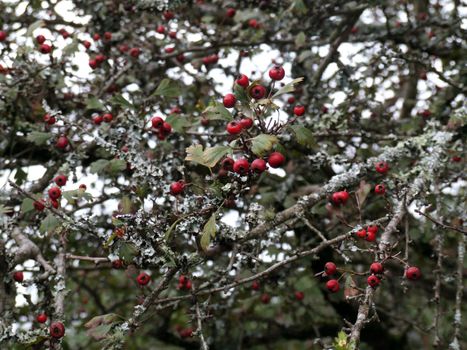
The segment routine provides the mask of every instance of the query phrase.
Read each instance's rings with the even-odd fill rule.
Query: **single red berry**
[[[37,322],[40,323],[45,323],[47,320],[47,315],[44,313],[42,313],[36,316],[36,318]]]
[[[112,38],[112,33],[110,32],[105,32],[104,35],[104,39],[108,41],[110,41]]]
[[[326,283],[326,287],[330,292],[334,293],[338,292],[340,288],[338,280],[332,279]]]
[[[67,180],[67,176],[63,175],[59,175],[54,178],[54,182],[59,186],[61,187],[66,185]]]
[[[133,58],[138,58],[141,52],[142,51],[138,48],[131,48],[129,52],[130,56],[135,57]]]
[[[379,184],[377,185],[376,185],[374,190],[376,194],[380,195],[384,195],[386,190],[384,185],[383,184]]]
[[[90,59],[88,63],[91,69],[96,69],[98,66],[99,65],[96,59]]]
[[[300,105],[296,105],[298,106],[295,106],[293,111],[296,116],[302,116],[305,112],[305,107]]]
[[[226,12],[226,16],[230,18],[234,17],[236,13],[236,10],[233,8],[228,8]]]
[[[356,236],[359,238],[366,238],[367,234],[367,233],[366,229],[362,228],[364,229],[359,229],[361,230],[357,231]]]
[[[295,103],[296,99],[294,98],[296,97],[290,96],[287,101],[290,105],[291,104]]]
[[[235,161],[233,167],[234,172],[243,175],[247,173],[249,169],[249,164],[247,160],[243,158]]]
[[[122,44],[118,46],[118,50],[122,53],[125,53],[129,51],[130,49],[128,45],[126,44]]]
[[[379,229],[378,226],[374,225],[370,226],[367,228],[368,232],[374,232],[375,234],[377,233]]]
[[[117,259],[113,261],[112,262],[112,267],[116,269],[119,269],[123,267],[123,261],[121,259]]]
[[[193,329],[191,328],[188,328],[181,330],[179,333],[182,338],[185,338],[192,337],[193,333]]]
[[[253,98],[257,100],[261,99],[265,96],[266,92],[266,88],[264,86],[260,85],[255,85],[250,91],[250,96]]]
[[[185,57],[183,53],[180,54],[176,56],[176,60],[180,63],[184,63],[185,59]]]
[[[93,36],[93,40],[95,41],[99,41],[101,37],[100,36],[98,33],[95,33]]]
[[[164,49],[165,53],[169,54],[174,52],[175,48],[173,46],[171,47],[167,47]]]
[[[151,119],[151,123],[153,128],[158,129],[163,126],[164,120],[160,117],[156,116]]]
[[[36,38],[36,42],[39,44],[43,44],[44,43],[46,39],[44,35],[38,35]]]
[[[96,125],[100,125],[103,121],[103,116],[101,115],[94,115],[92,118],[94,124]]]
[[[234,135],[241,133],[243,128],[241,123],[240,123],[236,121],[233,121],[228,123],[226,129],[229,134]]]
[[[295,294],[295,299],[298,301],[302,301],[304,298],[304,292],[300,291],[295,291],[294,296]]]
[[[251,164],[251,170],[256,173],[261,173],[265,171],[267,166],[266,161],[262,159],[255,159]]]
[[[64,29],[62,29],[59,31],[63,38],[66,39],[71,35]]]
[[[454,156],[451,158],[452,162],[457,162],[455,163],[460,162],[461,162],[462,158],[459,156]]]
[[[65,328],[62,322],[53,322],[50,326],[49,331],[51,336],[54,338],[58,339],[63,337],[65,333]]]
[[[248,129],[252,127],[253,125],[253,119],[247,117],[240,119],[240,123],[244,129]]]
[[[192,282],[189,280],[187,280],[185,284],[185,288],[186,290],[190,290],[192,287]]]
[[[184,285],[188,279],[187,278],[185,275],[181,275],[179,278],[179,283],[182,285]]]
[[[42,199],[35,201],[33,204],[33,205],[35,209],[35,210],[39,211],[43,211],[45,208],[45,203],[44,199]]]
[[[170,193],[175,196],[181,194],[184,190],[185,186],[185,182],[182,180],[175,182],[170,185]]]
[[[143,272],[141,272],[137,277],[136,279],[138,284],[142,286],[143,286],[147,285],[150,281],[151,278],[150,277],[147,273]]]
[[[50,114],[45,114],[43,118],[44,122],[45,122],[49,125],[51,125],[55,124],[56,120],[57,119],[53,116],[48,115]]]
[[[389,166],[386,162],[382,161],[379,162],[375,164],[375,169],[378,173],[385,174],[389,171]]]
[[[365,240],[369,242],[373,242],[376,241],[376,233],[373,231],[368,231],[366,235]]]
[[[345,191],[342,191],[336,192],[332,194],[331,199],[332,203],[337,206],[346,204],[346,203],[350,197],[348,192],[344,190]]]
[[[370,265],[370,272],[373,274],[382,274],[383,272],[383,266],[382,264],[378,262],[375,262]]]
[[[22,271],[15,271],[13,275],[13,279],[17,282],[21,283],[23,281],[24,277],[24,275]]]
[[[229,108],[230,108],[234,107],[236,102],[236,98],[234,94],[229,93],[224,96],[223,101],[224,107]]]
[[[260,289],[260,285],[259,281],[253,281],[251,287],[253,290],[258,291]]]
[[[252,28],[256,29],[259,28],[259,24],[257,20],[255,19],[251,19],[248,21],[248,25]]]
[[[53,208],[58,209],[59,207],[59,202],[56,200],[51,199],[50,202]]]
[[[232,158],[228,157],[225,157],[221,163],[221,167],[224,169],[228,171],[232,171],[233,170],[234,160]]]
[[[156,32],[160,34],[164,34],[165,32],[165,27],[163,25],[159,25],[156,29]]]
[[[269,155],[268,160],[269,165],[273,168],[277,168],[281,166],[285,161],[285,158],[283,154],[279,152],[274,152]]]
[[[91,42],[87,40],[84,40],[83,42],[83,46],[87,49],[89,49],[91,46]]]
[[[99,55],[96,55],[95,59],[98,64],[101,64],[102,63],[107,59],[105,55],[101,54],[97,54]]]
[[[164,19],[168,21],[168,20],[173,19],[175,15],[174,14],[173,12],[169,11],[165,11],[163,14]]]
[[[170,38],[175,39],[177,35],[177,32],[175,31],[170,31],[168,34]]]
[[[337,272],[337,268],[335,264],[336,263],[331,262],[327,262],[324,267],[324,272],[329,276],[334,274]]]
[[[367,284],[373,288],[374,288],[379,285],[381,281],[380,280],[377,276],[373,275],[370,275],[367,279]]]
[[[86,191],[87,187],[85,184],[80,184],[79,187],[79,189]]]
[[[2,42],[6,40],[7,36],[7,32],[3,31],[0,31],[0,42]]]
[[[113,115],[109,113],[105,113],[103,116],[103,121],[109,123],[113,120]]]
[[[202,117],[200,121],[201,125],[205,126],[205,127],[209,126],[209,119],[208,119],[204,117]]]
[[[262,303],[265,304],[269,304],[271,299],[270,295],[267,293],[263,293],[260,298]]]
[[[39,48],[40,52],[44,54],[49,54],[52,50],[52,46],[47,44],[41,44]]]
[[[48,192],[49,197],[53,200],[57,200],[61,195],[61,191],[59,187],[53,187],[49,189]]]
[[[432,113],[429,109],[426,109],[421,112],[420,113],[422,117],[426,118],[430,117]]]
[[[407,269],[405,273],[406,278],[410,280],[417,280],[421,278],[421,272],[419,268],[417,267],[412,266]]]
[[[275,66],[269,70],[269,76],[272,80],[279,81],[283,79],[285,75],[285,71],[283,67],[278,65]]]
[[[249,80],[247,76],[243,74],[242,73],[238,79],[237,77],[236,84],[237,84],[245,88],[246,86],[247,88],[249,84]]]
[[[171,124],[170,124],[166,122],[165,121],[162,125],[161,130],[163,133],[167,135],[171,133],[172,129]]]

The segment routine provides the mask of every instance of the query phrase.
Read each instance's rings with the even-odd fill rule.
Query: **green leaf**
[[[21,206],[21,212],[25,213],[30,211],[34,209],[34,202],[33,200],[29,198],[25,198],[22,203]]]
[[[39,28],[45,26],[45,24],[44,20],[39,20],[37,21],[32,23],[28,28],[26,34],[26,36],[32,36],[34,31]]]
[[[53,214],[48,214],[42,221],[39,230],[42,233],[49,233],[59,226],[60,222]]]
[[[207,119],[212,120],[223,120],[229,122],[234,119],[233,118],[231,114],[221,103],[217,102],[214,102],[206,108],[202,113],[202,116]]]
[[[179,83],[173,80],[169,79],[166,78],[161,81],[153,95],[168,97],[176,97],[180,96],[181,92],[181,88]]]
[[[69,56],[73,54],[79,50],[79,44],[78,40],[75,35],[72,42],[63,48],[63,53],[65,56]]]
[[[27,173],[21,168],[17,168],[14,178],[15,179],[15,183],[19,186],[21,186],[27,178]]]
[[[215,238],[216,232],[216,216],[217,212],[216,212],[212,214],[210,218],[205,225],[203,229],[201,238],[200,243],[201,247],[205,252],[210,244],[211,238]]]
[[[86,110],[96,110],[101,111],[105,109],[105,106],[94,96],[92,96],[88,98],[86,105]]]
[[[203,165],[204,160],[203,159],[203,146],[199,144],[189,146],[186,150],[187,155],[185,159],[186,161],[190,161],[198,163]]]
[[[132,244],[127,243],[123,243],[120,248],[119,251],[119,257],[126,261],[132,261],[135,256],[137,255],[138,251],[136,247]]]
[[[304,146],[311,147],[313,147],[317,145],[313,135],[312,131],[305,127],[301,125],[290,125],[289,127],[292,131],[293,132],[298,143]]]
[[[127,163],[125,160],[121,159],[112,159],[109,163],[107,168],[108,172],[114,175],[119,173],[127,168]]]
[[[119,207],[121,208],[120,210],[122,214],[130,214],[133,210],[133,204],[131,200],[128,196],[123,196],[121,200],[120,199]]]
[[[171,125],[174,130],[180,133],[184,133],[184,128],[188,127],[190,124],[187,118],[176,114],[172,114],[167,117],[165,121]]]
[[[306,14],[308,10],[308,9],[304,1],[302,0],[294,0],[292,7],[293,12],[297,13],[298,14]]]
[[[206,148],[203,153],[203,165],[204,165],[211,168],[215,166],[224,156],[232,151],[230,147],[228,146],[217,146],[210,148]]]
[[[306,40],[306,36],[304,32],[300,32],[295,38],[295,45],[297,48],[301,48],[301,47],[305,46]]]
[[[304,78],[302,77],[300,77],[293,80],[289,83],[284,86],[275,93],[272,97],[272,99],[281,95],[295,91],[295,85],[296,85],[304,80]]]
[[[278,142],[278,138],[274,135],[261,134],[251,139],[252,146],[251,147],[252,152],[256,155],[261,157],[262,156],[273,148],[274,145]]]
[[[90,164],[90,172],[94,174],[99,174],[108,166],[110,162],[108,160],[104,159],[100,159]]]
[[[34,131],[28,134],[27,139],[27,140],[39,146],[44,144],[51,138],[51,134],[49,133]]]
[[[128,108],[135,109],[135,106],[127,100],[121,95],[115,95],[111,98],[110,102],[113,104],[115,104],[123,106]]]

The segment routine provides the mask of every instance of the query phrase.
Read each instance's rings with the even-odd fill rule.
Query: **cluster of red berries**
[[[89,65],[93,70],[99,67],[100,67],[101,64],[106,61],[107,57],[106,56],[102,54],[98,54],[93,58],[89,60]]]
[[[63,323],[58,321],[52,323],[49,328],[49,333],[53,338],[58,339],[62,338],[65,334],[65,327]],[[42,324],[46,323],[48,318],[46,314],[45,313],[41,313],[36,316],[36,320],[37,322]]]
[[[161,117],[157,116],[156,116],[151,119],[151,125],[153,132],[157,136],[159,140],[164,140],[172,131],[172,127],[169,123],[164,121]]]
[[[179,278],[178,284],[177,288],[180,290],[191,290],[192,286],[192,282],[191,281],[187,276],[183,275],[182,274]]]
[[[335,279],[331,279],[327,281],[326,286],[326,287],[330,292],[335,293],[339,291],[340,287],[338,280]],[[336,265],[332,262],[327,262],[324,267],[324,273],[326,276],[330,276],[334,275],[337,271],[337,269]]]
[[[336,206],[345,205],[349,198],[349,193],[345,190],[343,191],[336,192],[332,194],[331,199],[332,204]]]
[[[94,115],[92,118],[93,122],[95,125],[99,125],[103,122],[110,123],[113,119],[113,115],[110,113],[106,113],[102,115]]]
[[[150,275],[144,272],[141,272],[137,277],[136,279],[137,283],[141,286],[145,286],[149,283],[151,279]]]
[[[372,225],[367,228],[363,228],[357,231],[356,233],[356,237],[359,238],[364,239],[369,242],[373,242],[376,241],[376,235],[379,229],[378,226],[374,225]]]
[[[252,173],[259,174],[263,172],[267,169],[267,163],[272,168],[277,168],[284,164],[286,158],[279,152],[273,152],[268,156],[267,161],[261,158],[254,159],[250,164],[248,160],[244,158],[241,158],[234,161],[231,157],[225,157],[221,163],[221,168],[219,171],[219,176],[225,176],[230,171],[234,172],[241,175],[245,175],[249,173],[250,169]]]

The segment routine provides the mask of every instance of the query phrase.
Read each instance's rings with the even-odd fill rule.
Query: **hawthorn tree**
[[[0,3],[0,179],[0,343],[2,349],[380,349],[460,349],[466,347],[462,322],[466,232],[464,150],[466,115],[467,50],[465,44],[465,7],[455,0],[343,1],[339,0],[235,1],[229,0],[193,1],[119,0],[111,1],[11,0]]]

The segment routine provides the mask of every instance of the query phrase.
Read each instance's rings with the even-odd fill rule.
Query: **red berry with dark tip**
[[[141,272],[137,277],[136,279],[138,284],[142,286],[143,286],[147,285],[150,281],[151,278],[150,277],[147,273],[143,272]]]
[[[61,192],[60,188],[56,187],[53,187],[48,190],[48,192],[49,198],[53,200],[57,200],[61,196]]]
[[[337,206],[346,204],[349,198],[349,193],[346,191],[340,191],[332,194],[331,199],[332,203]]]
[[[370,226],[367,228],[368,232],[374,232],[375,234],[377,233],[379,229],[378,226],[374,225]]]
[[[240,123],[244,129],[248,129],[252,127],[253,125],[253,119],[249,118],[244,118],[240,120]]]
[[[370,275],[367,279],[367,284],[373,288],[374,288],[379,285],[381,281],[380,280],[377,276],[373,275]]]
[[[103,121],[109,123],[113,120],[113,115],[109,113],[105,113],[103,116]]]
[[[54,322],[50,325],[49,330],[49,332],[52,337],[58,339],[63,337],[65,333],[65,328],[62,322]]]
[[[36,42],[39,44],[43,44],[44,43],[46,39],[44,35],[38,35],[36,38]]]
[[[160,34],[164,34],[165,32],[165,27],[163,25],[159,25],[156,29],[156,32]]]
[[[36,319],[38,323],[45,323],[47,320],[47,315],[44,313],[40,313],[42,314],[37,315]]]
[[[96,115],[92,117],[93,123],[96,125],[100,125],[103,121],[103,116],[99,115]]]
[[[417,280],[421,278],[421,272],[419,268],[417,267],[412,266],[407,269],[405,273],[406,278],[410,280]]]
[[[330,292],[334,293],[338,292],[340,288],[338,280],[332,279],[326,283],[326,287]]]
[[[175,196],[181,194],[184,190],[185,186],[185,182],[182,180],[175,182],[170,185],[170,193]]]
[[[332,262],[327,262],[324,267],[324,271],[328,276],[331,275],[335,274],[337,272],[337,268],[335,264]]]
[[[236,81],[237,84],[245,88],[246,86],[247,88],[249,84],[249,80],[247,76],[243,74],[241,74],[239,78]]]
[[[41,44],[39,48],[39,51],[44,54],[49,54],[52,50],[52,46],[47,44]]]
[[[133,58],[138,58],[141,52],[142,51],[138,48],[131,48],[129,52],[130,56],[135,57]]]
[[[389,166],[386,162],[382,161],[381,162],[377,162],[375,165],[375,169],[378,173],[385,174],[389,171]]]
[[[156,116],[151,119],[151,124],[153,128],[158,129],[163,126],[164,120],[160,117]]]
[[[232,158],[228,157],[226,157],[221,163],[222,168],[229,171],[233,170],[234,160]]]
[[[367,234],[367,233],[366,229],[359,229],[361,230],[357,231],[356,236],[359,238],[366,238]]]
[[[224,107],[229,108],[230,108],[234,107],[236,102],[236,98],[234,94],[226,94],[223,99],[223,101]]]
[[[242,132],[243,128],[240,122],[234,121],[228,123],[226,129],[229,134],[234,135],[238,134]]]
[[[96,59],[90,59],[88,63],[91,69],[96,69],[98,66],[99,65]]]
[[[386,191],[385,186],[383,184],[379,184],[377,185],[376,185],[374,190],[376,194],[380,195],[384,195]]]
[[[249,164],[247,160],[243,158],[235,161],[233,167],[234,172],[235,172],[242,175],[247,173],[249,169]]]
[[[269,70],[269,76],[272,80],[279,81],[283,79],[285,75],[285,71],[283,67],[281,66],[275,66]]]
[[[61,187],[66,185],[67,180],[67,176],[63,175],[59,175],[54,178],[54,182],[59,186]]]
[[[255,85],[250,91],[250,96],[255,99],[258,100],[263,98],[266,94],[266,89],[264,86],[260,85]]]
[[[382,274],[383,272],[383,266],[382,264],[378,262],[375,262],[370,265],[370,272],[373,274]]]
[[[172,129],[172,128],[171,124],[170,124],[166,122],[165,121],[162,125],[161,130],[163,133],[167,135],[171,133]]]
[[[279,152],[274,152],[269,155],[268,160],[269,165],[273,168],[277,168],[281,166],[285,162],[285,158],[283,154]]]
[[[258,291],[260,289],[260,285],[259,281],[253,281],[251,287],[253,290]]]
[[[24,275],[22,271],[15,271],[13,275],[13,279],[17,282],[21,283],[24,279]]]
[[[293,111],[296,116],[300,116],[304,115],[305,111],[305,107],[300,105],[296,106],[295,106]]]
[[[87,49],[89,49],[91,46],[91,42],[87,40],[84,40],[83,42],[83,46]]]
[[[365,240],[369,242],[373,242],[376,241],[376,233],[373,231],[367,231],[367,233],[365,239]]]
[[[251,170],[256,173],[261,173],[265,171],[267,166],[266,161],[262,159],[255,159],[251,164]]]
[[[233,8],[228,8],[226,12],[226,16],[230,18],[234,17],[236,13],[236,10]]]

